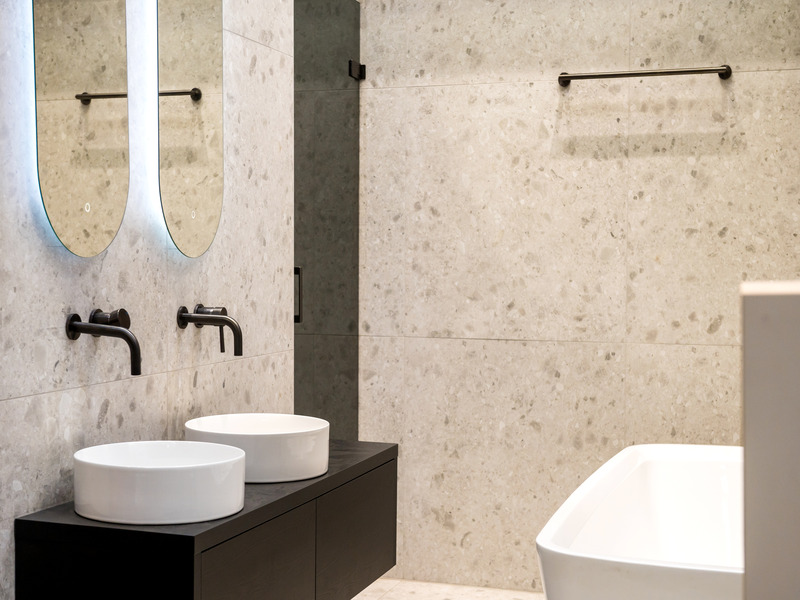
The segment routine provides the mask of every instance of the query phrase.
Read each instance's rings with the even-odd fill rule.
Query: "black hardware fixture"
[[[303,267],[296,266],[294,269],[294,274],[298,280],[297,290],[298,306],[298,311],[294,315],[294,323],[303,323]]]
[[[125,309],[121,309],[111,312],[104,312],[100,309],[95,309],[90,314],[89,319],[89,323],[99,324],[114,325],[129,329],[131,322],[129,314]]]
[[[185,306],[181,306],[178,311],[177,318],[177,324],[180,329],[185,329],[189,323],[194,323],[196,327],[201,328],[205,325],[219,326],[220,344],[220,351],[225,353],[224,335],[223,326],[228,326],[232,330],[234,338],[234,356],[242,356],[242,333],[239,324],[232,318],[227,315],[227,309],[224,307],[206,307],[201,304],[197,304],[194,309],[194,313],[189,313]]]
[[[91,314],[88,322],[82,322],[80,316],[74,313],[68,315],[66,322],[66,335],[71,340],[77,340],[81,334],[88,334],[98,337],[104,336],[122,339],[128,344],[131,356],[131,375],[141,375],[141,353],[138,341],[134,334],[129,331],[130,318],[125,308],[109,313],[96,309]]]
[[[350,59],[349,64],[349,76],[357,80],[366,80],[366,66]]]
[[[561,73],[558,78],[559,84],[563,87],[568,87],[571,80],[598,79],[620,78],[637,77],[666,76],[679,75],[710,74],[717,73],[722,80],[730,78],[732,74],[731,66],[725,65],[718,67],[694,68],[663,69],[653,70],[611,72],[589,73],[572,74],[568,73]]]
[[[103,99],[126,98],[128,93],[91,93],[85,92],[80,94],[76,94],[75,98],[80,100],[82,104],[89,105],[92,99]],[[159,96],[190,96],[193,101],[199,101],[202,97],[202,93],[200,89],[195,87],[190,90],[185,90],[165,91],[159,92]]]

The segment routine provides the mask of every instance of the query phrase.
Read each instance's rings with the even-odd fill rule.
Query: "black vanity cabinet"
[[[324,476],[299,482],[246,485],[244,510],[227,518],[194,524],[161,526],[131,526],[96,522],[76,515],[72,502],[15,519],[16,600],[59,598],[71,592],[83,599],[154,598],[204,600],[349,600],[395,565],[396,530],[397,444],[332,441],[329,468]]]

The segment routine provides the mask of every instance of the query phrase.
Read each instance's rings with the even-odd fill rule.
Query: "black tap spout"
[[[72,340],[78,339],[82,333],[98,336],[103,336],[123,339],[129,346],[131,358],[131,375],[141,375],[141,350],[137,339],[133,333],[126,328],[118,326],[95,323],[82,322],[78,314],[70,314],[67,318],[66,327],[67,337]]]
[[[190,313],[187,308],[183,306],[178,310],[177,321],[179,328],[184,329],[190,322],[199,327],[205,325],[216,326],[220,328],[220,341],[221,351],[224,352],[224,340],[222,332],[225,325],[230,328],[234,337],[234,356],[243,356],[242,330],[236,320],[228,316],[224,308],[218,309],[205,308],[199,304],[195,309],[195,313]],[[203,310],[210,311],[204,313],[198,312],[198,310]]]

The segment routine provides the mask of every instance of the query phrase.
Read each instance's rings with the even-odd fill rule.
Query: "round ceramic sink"
[[[75,511],[81,516],[101,521],[129,524],[174,524],[206,521],[231,515],[242,509],[244,501],[245,454],[240,448],[218,444],[183,441],[136,441],[93,446],[77,451],[74,455],[74,481]]]
[[[245,481],[249,483],[267,483],[292,481],[318,477],[328,470],[329,438],[329,422],[319,418],[301,415],[266,413],[245,413],[207,416],[190,420],[185,424],[186,438],[190,440],[220,443],[238,447],[244,450],[246,455]]]

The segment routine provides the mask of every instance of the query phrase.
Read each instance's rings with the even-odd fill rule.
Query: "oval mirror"
[[[213,242],[221,216],[223,196],[222,13],[221,0],[158,0],[159,80],[160,91],[159,108],[160,187],[163,214],[171,237],[178,249],[188,257],[197,257],[204,253]]]
[[[39,183],[46,214],[59,240],[74,254],[84,257],[95,256],[108,247],[119,229],[126,207],[129,179],[125,0],[33,0],[37,149]]]

